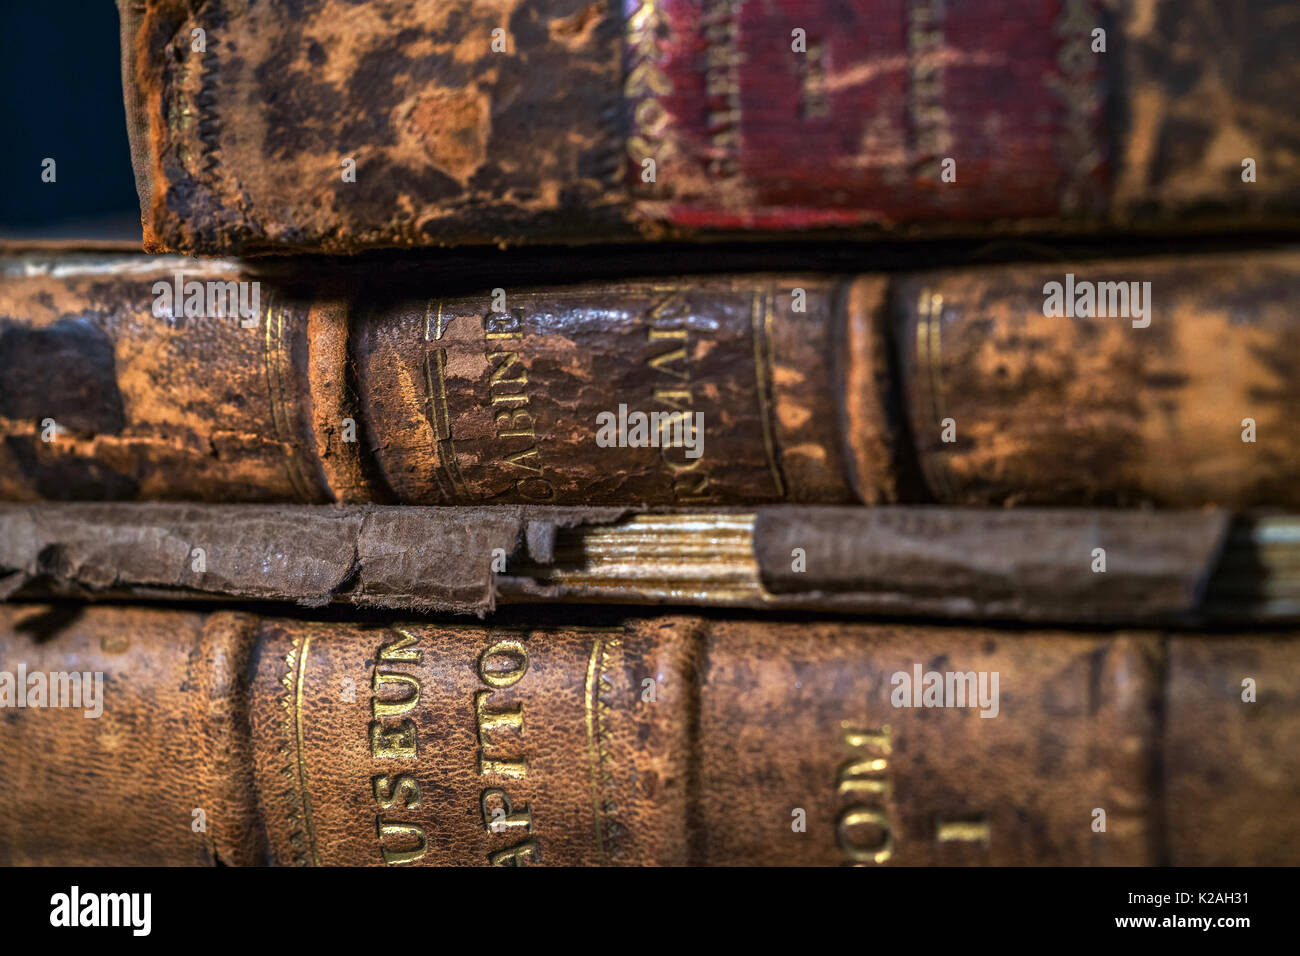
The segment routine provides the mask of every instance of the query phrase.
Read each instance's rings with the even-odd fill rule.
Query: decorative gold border
[[[948,417],[940,370],[941,340],[942,294],[927,286],[922,288],[917,301],[917,333],[916,338],[917,368],[932,427],[941,428],[942,421]],[[945,501],[954,501],[948,471],[942,460],[943,456],[942,444],[923,443],[930,447],[930,451],[920,450],[920,457],[923,470],[934,491]]]
[[[445,347],[429,348],[428,343],[441,340],[444,331],[443,320],[443,304],[439,300],[436,331],[431,326],[433,304],[431,300],[426,309],[424,336],[425,347],[424,358],[424,370],[429,397],[428,416],[437,446],[438,462],[449,484],[453,498],[458,502],[466,502],[474,500],[470,494],[458,467],[454,442],[451,435],[451,425],[445,379]],[[436,391],[434,371],[436,366]],[[439,404],[441,408],[441,420],[439,416]]]
[[[295,635],[285,656],[285,672],[280,680],[285,692],[280,701],[284,714],[281,726],[283,745],[280,752],[284,765],[280,771],[290,783],[288,815],[293,826],[289,836],[290,843],[296,852],[294,863],[299,866],[320,865],[315,835],[306,762],[303,714],[303,694],[311,637]]]
[[[786,500],[785,485],[775,454],[775,438],[773,433],[770,391],[772,381],[770,332],[772,320],[772,301],[774,297],[769,289],[759,289],[754,294],[751,317],[755,366],[755,376],[765,452],[776,490],[777,499]]]
[[[1096,213],[1105,207],[1108,197],[1104,186],[1095,178],[1104,160],[1103,96],[1100,64],[1107,59],[1091,53],[1092,29],[1102,26],[1099,7],[1095,0],[1063,0],[1053,32],[1059,39],[1056,61],[1057,72],[1045,74],[1044,84],[1056,97],[1065,114],[1062,133],[1056,137],[1056,155],[1063,169],[1065,182],[1060,193],[1060,209],[1063,214],[1076,216]]]
[[[611,738],[611,732],[605,720],[611,709],[610,704],[600,696],[611,688],[609,680],[605,675],[610,649],[621,647],[622,635],[606,635],[595,637],[588,663],[584,697],[587,744],[591,781],[594,836],[600,865],[609,865],[610,849],[605,841],[608,818],[605,800],[602,795],[604,786],[613,782],[606,768],[612,758],[607,746]]]
[[[665,198],[671,195],[670,177],[663,177],[663,169],[680,153],[674,130],[674,119],[663,101],[673,93],[673,81],[660,65],[660,38],[670,26],[670,20],[660,8],[659,0],[635,0],[635,8],[627,9],[625,23],[624,73],[623,98],[631,117],[624,145],[623,176],[632,195],[646,199]],[[640,179],[641,165],[645,158],[654,159],[656,166],[656,180],[647,184]]]
[[[283,310],[274,310],[272,297],[268,296],[264,319],[265,328],[264,355],[269,402],[276,439],[285,457],[286,470],[295,493],[303,503],[313,503],[318,499],[310,491],[305,477],[302,473],[296,456],[297,446],[294,441],[290,415],[285,398],[285,385],[282,364],[285,360],[283,321]]]

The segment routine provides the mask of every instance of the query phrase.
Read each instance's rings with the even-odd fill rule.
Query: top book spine
[[[880,237],[1055,232],[1280,229],[1300,224],[1299,146],[1292,116],[1300,22],[1284,0],[1248,0],[1225,19],[1211,3],[987,0],[975,5],[933,0],[823,0],[763,4],[713,0],[531,0],[525,3],[306,0],[293,4],[204,3],[197,10],[174,0],[121,0],[124,88],[148,250],[243,254],[476,244],[816,236]]]

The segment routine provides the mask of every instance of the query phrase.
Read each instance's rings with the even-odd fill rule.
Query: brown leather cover
[[[103,716],[54,707],[0,710],[0,863],[451,864],[1104,864],[1300,862],[1300,694],[1300,645],[1291,634],[1189,636],[1136,633],[1005,632],[988,629],[680,617],[484,626],[303,621],[153,609],[0,605],[0,675],[71,670],[104,673]],[[979,707],[894,707],[897,672],[998,673],[997,716],[981,717]],[[1243,700],[1245,678],[1256,681],[1254,702]]]
[[[13,697],[0,713],[0,786],[4,805],[2,864],[180,865],[257,862],[266,859],[266,839],[256,801],[252,746],[248,731],[249,663],[258,645],[259,618],[240,614],[201,615],[160,611],[105,609],[108,613],[61,608],[6,606],[0,612],[3,628],[0,674],[15,679],[20,665],[28,672],[103,673],[103,714],[98,718],[84,717],[82,709],[12,709]],[[196,808],[204,811],[212,825],[197,830]]]
[[[816,595],[816,609],[951,618],[1118,624],[1186,622],[1200,606],[1223,555],[1230,524],[1226,514],[1210,512],[1131,512],[1108,509],[960,509],[936,507],[814,508],[775,506],[756,513],[753,546],[764,588],[773,595]]]
[[[262,312],[248,329],[240,317],[178,316],[171,302],[155,316],[156,284],[174,287],[177,274],[185,284],[249,280],[229,261],[202,262],[180,257],[50,255],[9,259],[0,287],[0,495],[7,499],[182,499],[236,502],[267,500],[330,501],[320,455],[338,454],[333,448],[317,449],[311,413],[333,421],[335,440],[343,413],[321,407],[332,393],[322,390],[316,402],[308,402],[306,307],[270,312],[269,288],[259,289]],[[48,442],[41,439],[47,419],[62,429]]]
[[[26,256],[6,260],[0,283],[0,499],[58,499],[631,505],[697,507],[780,502],[1107,503],[1300,507],[1300,443],[1293,441],[1300,345],[1289,305],[1300,286],[1300,254],[1261,252],[943,271],[891,278],[766,274],[630,280],[417,299],[344,289],[310,295],[284,278],[220,260],[118,256]],[[1151,282],[1149,326],[1135,329],[1128,318],[1045,317],[1043,286],[1069,274],[1088,282]],[[683,447],[600,447],[597,417],[628,411],[703,414],[703,454],[693,459]],[[177,275],[189,282],[260,282],[256,328],[234,319],[153,311]],[[1256,422],[1256,441],[1241,441],[1245,418]],[[946,419],[953,421],[955,442],[942,441]],[[45,442],[48,419],[62,430]]]
[[[622,509],[521,507],[458,508],[86,503],[65,503],[35,505],[0,504],[0,600],[31,583],[42,597],[124,595],[175,600],[218,598],[298,603],[313,608],[335,601],[389,609],[483,614],[495,608],[497,572],[524,559],[550,563],[558,528],[609,523],[624,514]]]
[[[918,274],[901,279],[893,290],[903,389],[911,436],[932,495],[948,504],[1077,504],[1193,506],[1211,502],[1228,507],[1300,503],[1300,450],[1293,410],[1300,405],[1300,332],[1290,291],[1300,259],[1290,252],[1226,258],[1185,257],[1132,262],[1114,260],[1083,265],[1017,266]],[[1046,316],[1049,282],[1065,287],[1072,274],[1078,301],[1107,283],[1151,283],[1142,293],[1145,316]],[[1106,289],[1107,311],[1124,301]]]
[[[842,320],[837,280],[813,276],[708,277],[630,281],[504,293],[501,311],[490,311],[482,296],[405,302],[356,321],[353,348],[360,411],[374,442],[375,463],[398,501],[419,504],[510,500],[538,503],[672,504],[681,506],[774,501],[851,501],[838,426],[837,336]],[[695,458],[683,447],[597,447],[597,417],[602,411],[618,414],[622,405],[629,411],[702,414],[704,444]],[[875,280],[873,307],[881,308],[885,283]]]
[[[1300,623],[1300,516],[1275,515],[1231,522],[1226,512],[1095,509],[982,509],[927,506],[836,507],[772,506],[746,512],[624,513],[623,509],[499,506],[489,508],[64,502],[0,505],[0,599],[151,599],[186,602],[220,600],[294,602],[311,608],[333,603],[400,611],[486,614],[502,603],[690,604],[700,607],[760,608],[974,621],[1013,621],[1068,625],[1185,626]]]
[[[330,502],[716,505],[773,501],[852,502],[839,425],[838,280],[816,276],[761,276],[629,281],[402,302],[374,305],[368,297],[307,299],[257,272],[240,273],[230,261],[197,262],[176,257],[35,257],[13,259],[0,284],[0,498]],[[694,458],[685,447],[600,447],[597,416],[624,406],[628,412],[703,415],[703,442]],[[251,329],[239,318],[155,313],[157,286],[168,303],[179,273],[184,285],[235,280],[257,284],[260,313]],[[860,306],[881,308],[886,283],[868,279],[875,301]],[[63,429],[49,442],[41,437],[49,418]]]
[[[1051,229],[1286,226],[1300,215],[1294,172],[1300,150],[1292,119],[1299,27],[1287,0],[1249,0],[1227,16],[1215,0],[1163,0],[1137,5],[1113,0],[985,0],[972,6],[928,0],[807,0],[798,4],[665,0],[440,0],[303,0],[295,4],[122,0],[123,78],[148,249],[214,253],[310,250],[348,252],[375,247],[738,235],[970,233]],[[1256,163],[1254,181],[1242,181],[1246,158]],[[355,160],[355,181],[344,180],[344,160]]]

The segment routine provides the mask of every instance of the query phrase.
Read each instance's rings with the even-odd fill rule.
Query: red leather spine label
[[[1085,216],[1105,210],[1108,154],[1101,124],[1104,104],[1099,10],[1094,0],[1063,0],[1031,4],[1005,0],[953,5],[934,0],[859,0],[765,3],[730,0],[624,0],[627,47],[624,91],[629,108],[628,181],[641,216],[679,228],[775,230],[931,221]]]

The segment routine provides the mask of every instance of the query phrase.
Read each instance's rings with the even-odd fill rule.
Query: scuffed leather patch
[[[551,560],[555,528],[617,520],[623,509],[495,507],[450,509],[393,507],[231,506],[71,503],[54,508],[32,505],[0,505],[0,599],[35,581],[48,593],[80,597],[129,593],[138,596],[205,596],[230,599],[292,601],[310,608],[336,602],[376,608],[485,614],[495,607],[494,577],[517,555],[542,564]]]
[[[147,119],[149,135],[136,134],[133,148],[148,151],[152,194],[144,209],[147,248],[235,252],[304,249],[337,252],[366,247],[509,241],[543,229],[555,238],[600,235],[621,227],[622,186],[621,41],[617,11],[596,0],[508,0],[504,2],[380,0],[359,5],[338,0],[259,4],[212,0],[193,12],[169,0],[156,0],[137,18],[128,99]]]

